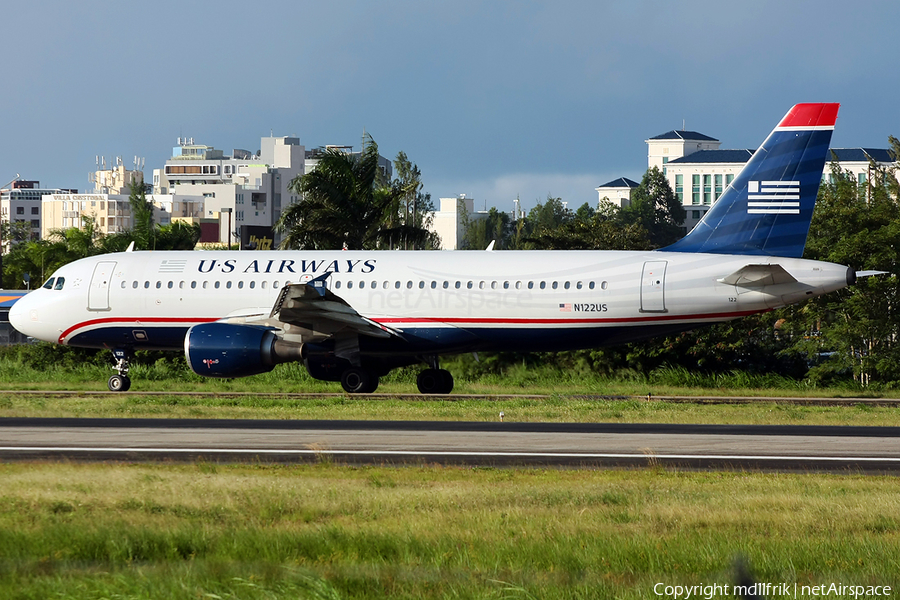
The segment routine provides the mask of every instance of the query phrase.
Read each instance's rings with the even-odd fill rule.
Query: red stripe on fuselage
[[[218,321],[218,318],[174,318],[170,317],[160,318],[132,318],[113,317],[91,320],[79,323],[67,329],[58,337],[58,344],[65,344],[64,340],[73,332],[80,329],[100,324],[117,323],[123,325],[129,325],[140,326],[144,324],[194,324]]]
[[[638,317],[600,318],[451,318],[415,318],[407,317],[371,319],[381,324],[407,324],[411,323],[458,324],[519,324],[523,325],[536,324],[568,324],[619,323],[633,323],[711,319],[726,319],[743,317],[762,312],[767,312],[772,309],[766,309],[762,311],[755,310],[725,313],[717,313],[682,315],[661,315]]]
[[[772,309],[747,311],[683,315],[659,315],[636,317],[604,318],[472,318],[464,317],[442,318],[429,318],[391,317],[371,320],[377,323],[387,325],[422,323],[460,325],[464,324],[479,325],[539,325],[604,324],[643,323],[652,322],[738,318],[762,312],[767,312]],[[168,318],[108,318],[96,319],[79,323],[65,330],[59,337],[58,343],[65,344],[64,340],[77,330],[98,325],[114,323],[125,325],[139,326],[145,324],[193,324],[215,322],[219,318]]]

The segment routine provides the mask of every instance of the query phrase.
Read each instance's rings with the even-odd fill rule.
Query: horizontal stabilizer
[[[867,270],[865,271],[855,271],[855,275],[857,278],[888,274],[890,273],[885,271],[871,270]]]
[[[781,265],[775,264],[758,264],[754,265],[747,265],[723,279],[717,280],[721,283],[743,287],[758,287],[796,282],[797,280],[784,269]]]

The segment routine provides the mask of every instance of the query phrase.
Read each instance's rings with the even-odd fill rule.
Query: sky
[[[236,147],[256,151],[263,136],[297,136],[307,149],[332,144],[358,146],[366,131],[389,159],[402,150],[420,168],[425,190],[435,199],[466,193],[479,209],[492,206],[511,212],[516,196],[527,209],[553,195],[571,207],[598,201],[595,187],[622,176],[639,181],[647,166],[647,138],[681,127],[718,138],[724,148],[756,148],[790,107],[797,102],[841,102],[833,147],[888,147],[888,135],[900,136],[900,71],[895,40],[900,28],[900,2],[879,0],[853,4],[828,0],[680,1],[391,1],[160,1],[140,2],[34,0],[5,6],[1,63],[4,83],[0,101],[0,187],[16,175],[48,187],[87,189],[97,156],[122,159],[130,169],[136,156],[144,158],[146,179],[170,157],[179,136],[229,152]]]

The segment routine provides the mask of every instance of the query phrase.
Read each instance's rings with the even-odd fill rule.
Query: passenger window
[[[491,284],[491,289],[497,289],[497,281],[492,281]]]
[[[606,290],[608,286],[608,283],[605,281],[604,280],[601,284],[601,289]]]
[[[590,282],[589,283],[589,289],[593,290],[595,287],[595,283],[596,282],[592,281]]]
[[[229,281],[226,282],[226,288],[231,290],[233,282],[229,280]]]
[[[156,287],[157,289],[161,289],[162,286],[161,281],[157,281],[156,283]]]
[[[371,289],[376,289],[377,287],[377,283],[376,281],[372,281],[371,284]]]
[[[268,282],[264,281],[262,282],[261,283],[261,289],[266,289],[267,287],[267,283]]]
[[[521,281],[517,281],[515,285],[516,289],[521,289],[522,285],[522,283]]]
[[[56,283],[54,287],[54,290],[62,290],[65,282],[65,278],[63,277],[58,277]]]
[[[184,289],[185,285],[185,283],[184,281],[180,281],[179,283],[179,287],[180,289]]]
[[[431,284],[431,289],[436,289],[437,285],[437,283],[436,281],[432,281]]]
[[[133,289],[137,289],[139,284],[136,280],[135,280],[132,285]]]
[[[221,283],[220,281],[216,281],[214,284],[214,288],[219,290]],[[204,283],[204,289],[206,286],[204,281]]]
[[[461,283],[460,281],[456,281],[455,283],[455,287],[456,289],[460,289],[461,287]]]
[[[168,281],[167,287],[169,288],[167,289],[173,289],[174,285],[174,282],[172,281]]]
[[[49,290],[52,289],[55,282],[55,278],[51,277],[42,287]]]
[[[576,284],[576,289],[582,289],[582,282],[580,281],[579,280]]]
[[[570,288],[570,282],[566,281],[564,284],[564,289],[568,289],[567,290]]]
[[[534,285],[532,281],[529,281],[527,285],[528,290],[529,289],[533,289],[533,285]]]
[[[383,284],[383,289],[388,289],[389,287],[389,283],[388,281],[384,281]]]
[[[412,289],[413,285],[413,283],[412,281],[408,281],[407,284],[407,289]]]
[[[546,287],[546,282],[542,281],[540,283],[540,289],[545,289]]]
[[[196,281],[192,281],[191,283],[191,287],[192,289],[196,289],[197,285],[197,283]]]
[[[127,282],[123,281],[122,280],[121,287],[123,289],[127,288],[126,287]]]
[[[552,289],[557,289],[558,287],[558,282],[554,281],[553,283],[552,281]]]
[[[150,285],[150,283],[149,281],[145,281],[144,283],[144,287],[145,289],[149,289]]]
[[[485,285],[485,283],[484,281],[480,281],[479,284],[479,289],[484,289]]]
[[[352,289],[353,287],[353,283],[352,281],[348,281],[347,284],[347,289]]]
[[[467,289],[472,289],[473,287],[473,283],[472,281],[468,281],[467,284]]]
[[[422,281],[419,281],[419,289],[423,289],[425,288],[425,284],[424,280],[420,280]]]
[[[395,286],[394,284],[395,289],[399,289],[401,286],[401,282],[397,281],[395,281]]]
[[[237,286],[239,290],[240,289],[243,289],[244,283],[243,281],[239,281]]]
[[[256,282],[254,281],[250,281],[249,283],[249,287],[250,289],[254,289],[256,285]],[[340,284],[340,282],[339,281],[338,284],[338,288]]]
[[[341,287],[341,281],[336,281],[334,284],[335,289],[340,289]],[[253,286],[253,282],[251,282],[251,289]]]
[[[208,281],[203,281],[202,286],[203,289],[207,289],[208,287]]]
[[[448,281],[444,281],[443,283],[443,287],[444,289],[448,289],[449,287],[449,283]]]

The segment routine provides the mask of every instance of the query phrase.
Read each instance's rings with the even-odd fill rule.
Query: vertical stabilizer
[[[737,176],[694,229],[683,238],[662,251],[802,257],[816,198],[839,107],[837,103],[796,104],[770,134]]]

